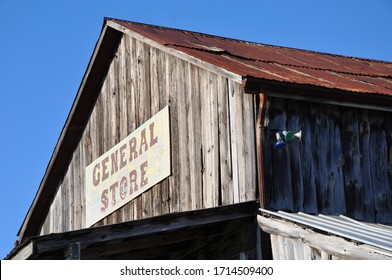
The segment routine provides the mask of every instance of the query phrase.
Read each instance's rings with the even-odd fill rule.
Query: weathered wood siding
[[[41,234],[79,229],[85,227],[85,216],[84,178],[85,167],[137,128],[166,105],[170,105],[171,142],[172,156],[172,175],[98,223],[99,224],[110,224],[170,213],[219,206],[256,199],[256,167],[254,133],[253,96],[244,94],[241,84],[235,82],[214,72],[156,48],[132,37],[124,34],[108,71],[98,98],[82,136],[61,182],[46,219],[42,227]]]
[[[269,98],[264,134],[265,187],[268,207],[275,210],[300,211],[309,213],[342,214],[360,220],[392,224],[392,114],[387,112],[313,103],[277,98]],[[302,141],[291,141],[286,147],[279,149],[274,149],[276,129],[297,131],[302,129]]]

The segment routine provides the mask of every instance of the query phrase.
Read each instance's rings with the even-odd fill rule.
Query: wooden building
[[[106,18],[100,36],[41,184],[18,234],[20,244],[6,257],[10,259],[60,259],[76,255],[83,259],[196,259],[269,258],[276,255],[273,234],[261,223],[262,232],[256,219],[259,208],[293,213],[304,212],[309,214],[342,215],[368,223],[392,224],[392,63],[265,45],[186,31],[114,19]],[[287,136],[287,131],[302,132],[301,138]],[[277,136],[283,137],[282,147],[277,148]]]

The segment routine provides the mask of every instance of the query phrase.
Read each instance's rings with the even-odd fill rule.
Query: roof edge
[[[365,93],[324,87],[313,85],[276,81],[248,76],[243,79],[242,84],[246,93],[251,94],[256,94],[263,92],[270,96],[312,102],[343,106],[360,108],[378,110],[392,112],[392,106],[388,106],[392,100],[392,96],[379,94],[380,93]]]
[[[114,48],[122,34],[113,28],[109,28],[106,21],[104,21],[99,39],[98,39],[84,75],[73,103],[49,162],[44,175],[37,192],[20,228],[17,234],[20,242],[26,237],[33,236],[38,234],[41,226],[42,212],[47,213],[58,185],[58,178],[63,175],[63,169],[68,163],[69,159],[72,155],[74,147],[78,142],[84,127],[97,98],[99,94],[100,87],[109,67],[113,54],[107,55],[107,51],[111,51]],[[79,137],[74,137],[76,132]]]
[[[232,80],[238,83],[242,83],[242,76],[238,73],[233,72],[221,67],[202,60],[196,57],[176,49],[170,46],[167,46],[145,36],[129,28],[118,23],[119,21],[144,25],[141,23],[127,21],[105,18],[108,22],[107,23],[108,26],[126,34],[132,37],[142,41],[158,49],[184,60],[197,66],[223,76]],[[169,29],[182,31],[183,32],[187,32],[187,31],[173,28],[168,28]],[[189,32],[196,33],[198,32],[189,31]],[[165,27],[156,26],[162,28],[167,28]],[[148,26],[154,26],[153,24]],[[211,35],[205,35],[208,36],[213,36]]]
[[[324,55],[335,57],[340,57],[344,58],[357,59],[363,61],[373,62],[387,64],[392,64],[392,61],[363,57],[356,56],[346,55],[335,53],[331,53],[322,51],[318,51],[307,49],[291,47],[270,44],[251,41],[249,40],[232,38],[219,35],[210,34],[202,32],[189,30],[178,28],[156,25],[158,24],[150,24],[122,19],[119,19],[108,17],[103,18],[107,21],[128,23],[132,24],[141,25],[146,25],[152,27],[167,29],[182,32],[189,32],[200,35],[209,37],[218,38],[231,41],[236,41],[248,44],[266,46],[279,49],[287,49],[295,51],[308,52],[308,53]]]

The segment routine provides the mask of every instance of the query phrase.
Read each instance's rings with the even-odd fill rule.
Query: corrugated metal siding
[[[225,38],[187,31],[125,21],[112,19],[107,19],[157,42],[161,44],[181,51],[204,61],[208,62],[245,77],[250,76],[256,78],[266,79],[274,81],[316,86],[353,92],[373,93],[392,96],[392,63],[374,60],[342,56],[296,49],[268,45]]]
[[[263,215],[281,218],[293,222],[309,227],[327,232],[331,234],[335,235],[355,241],[370,245],[387,250],[392,251],[392,226],[377,224],[366,223],[355,220],[342,215],[338,216],[320,215],[311,215],[299,212],[297,213],[289,213],[282,211],[275,212],[264,209],[259,209]]]

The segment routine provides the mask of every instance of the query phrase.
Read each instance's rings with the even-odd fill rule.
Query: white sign
[[[124,139],[112,148],[86,167],[86,227],[90,227],[103,218],[121,207],[150,188],[170,175],[171,171],[170,146],[169,107],[167,106]]]

